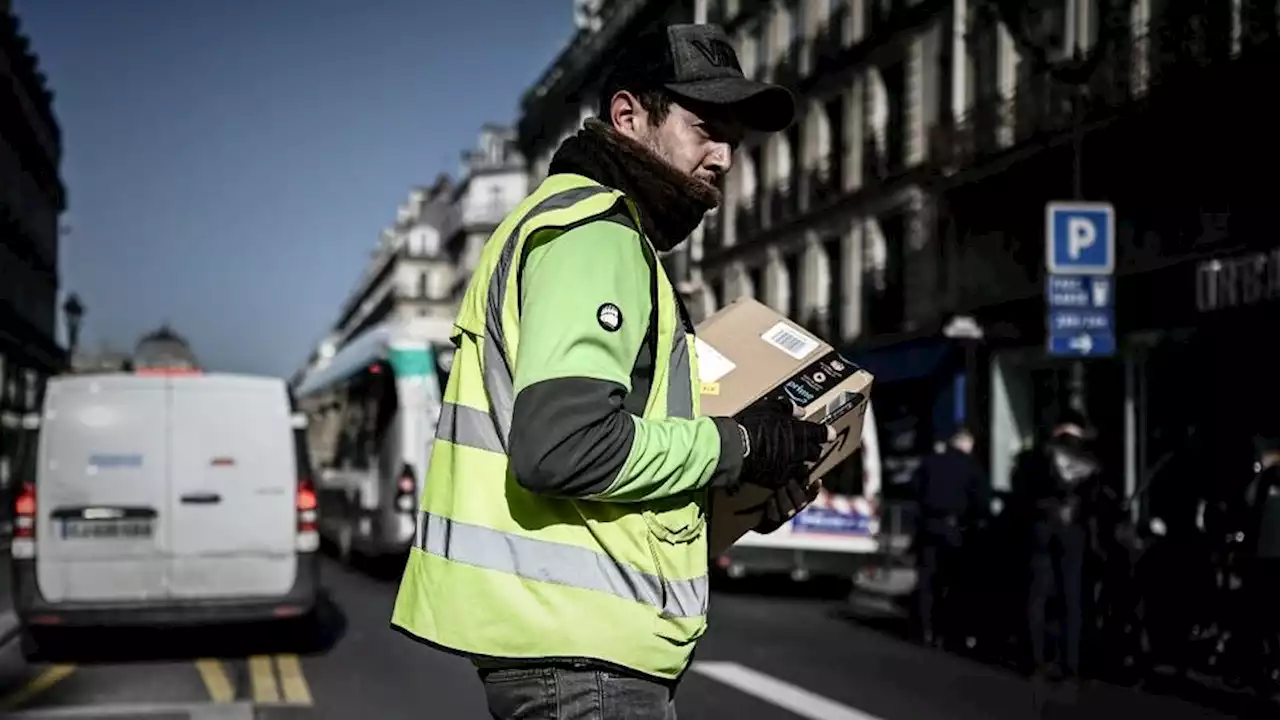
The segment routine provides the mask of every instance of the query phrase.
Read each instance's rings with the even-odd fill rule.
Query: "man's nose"
[[[731,168],[732,162],[732,149],[728,143],[716,143],[714,148],[710,151],[704,164],[709,169],[713,170],[721,177],[725,176]]]

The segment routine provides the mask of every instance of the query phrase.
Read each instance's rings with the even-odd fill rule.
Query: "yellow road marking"
[[[235,689],[221,661],[217,659],[204,658],[196,661],[196,665],[199,672],[212,700],[217,703],[232,703],[235,699]]]
[[[50,688],[75,672],[77,666],[71,665],[52,665],[14,692],[0,699],[0,711],[14,710]]]
[[[293,654],[276,655],[276,663],[283,692],[286,703],[298,705],[312,706],[313,702],[312,696],[298,657]]]
[[[278,688],[270,657],[263,655],[249,657],[249,666],[253,700],[262,703],[278,703],[280,699]]]

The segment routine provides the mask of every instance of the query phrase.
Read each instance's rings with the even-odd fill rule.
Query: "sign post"
[[[1046,205],[1046,263],[1047,351],[1052,356],[1078,359],[1113,356],[1116,351],[1114,274],[1116,249],[1114,208],[1110,203],[1051,202]]]

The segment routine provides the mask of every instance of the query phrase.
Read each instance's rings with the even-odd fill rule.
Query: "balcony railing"
[[[794,89],[798,84],[801,78],[801,62],[802,54],[806,41],[801,37],[792,40],[791,44],[784,50],[774,67],[773,81],[777,84]]]
[[[809,185],[810,207],[815,208],[827,206],[839,199],[843,190],[843,179],[839,170],[838,159],[833,151],[821,158],[816,166],[809,171]]]
[[[809,70],[809,76],[817,76],[830,72],[836,65],[845,49],[844,29],[850,13],[847,5],[841,5],[832,12],[828,19],[818,30],[813,42],[813,61]]]

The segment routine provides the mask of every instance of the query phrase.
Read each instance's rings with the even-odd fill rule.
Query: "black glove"
[[[815,500],[823,485],[815,480],[806,483],[798,481],[788,484],[774,492],[767,502],[759,523],[753,528],[754,532],[761,534],[772,533],[788,522]]]
[[[744,458],[740,481],[774,489],[783,488],[790,480],[804,480],[808,474],[806,463],[816,462],[821,456],[822,447],[829,439],[829,429],[824,425],[802,420],[794,417],[794,407],[788,399],[770,398],[757,402],[734,417],[743,432]]]

